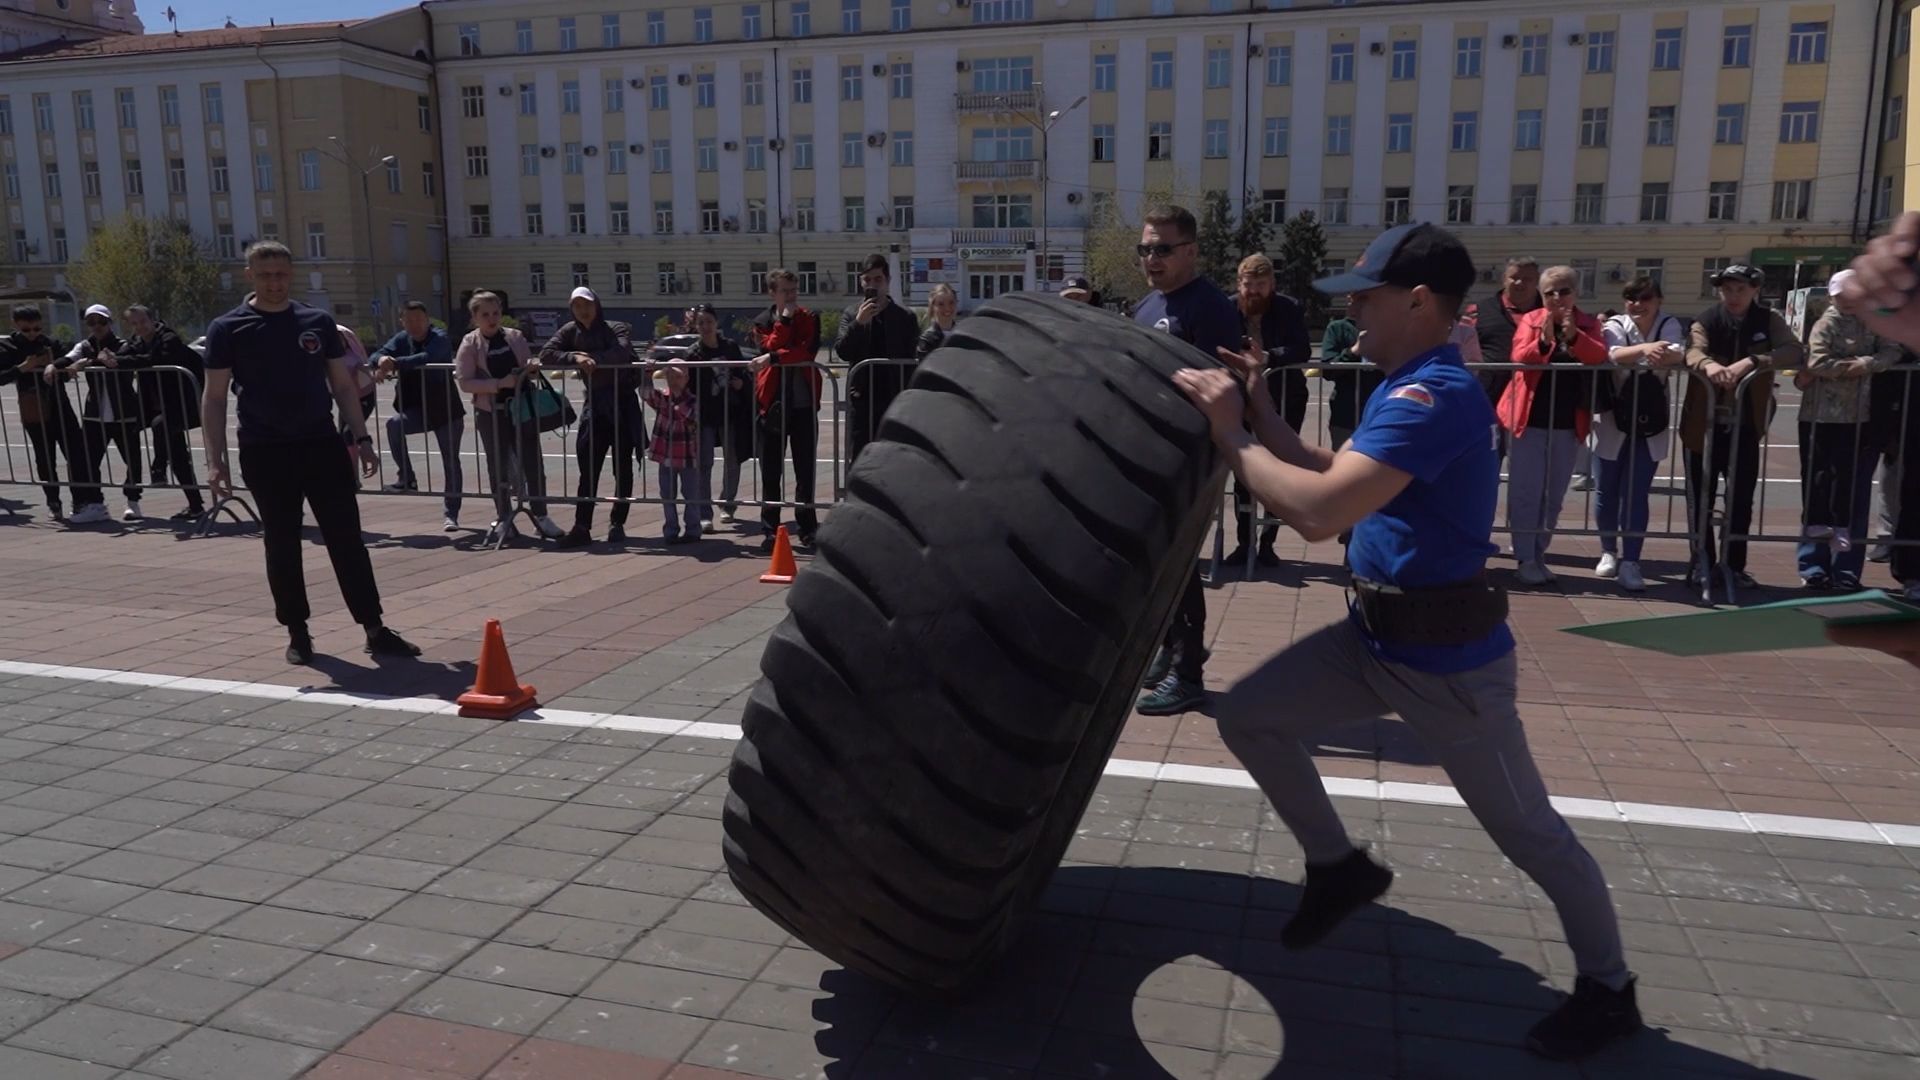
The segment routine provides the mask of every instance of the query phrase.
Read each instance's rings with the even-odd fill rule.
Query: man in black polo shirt
[[[847,468],[852,468],[864,446],[875,438],[882,416],[911,379],[920,331],[914,314],[891,299],[890,267],[885,255],[876,253],[867,258],[861,272],[862,302],[843,313],[839,338],[835,350],[839,359],[851,367],[848,378]]]
[[[289,629],[288,663],[302,665],[314,659],[301,550],[303,503],[311,506],[350,613],[365,631],[369,654],[416,657],[421,651],[385,626],[371,561],[363,541],[351,466],[343,460],[332,413],[336,404],[354,438],[362,476],[375,476],[380,462],[360,408],[359,393],[344,363],[346,351],[331,314],[290,300],[293,271],[291,252],[278,242],[260,242],[248,249],[246,275],[254,290],[240,306],[215,320],[207,329],[206,384],[201,408],[210,487],[216,502],[232,494],[226,435],[228,387],[238,391],[238,441],[241,472],[256,502],[264,532],[268,579],[278,621]]]
[[[1149,208],[1137,252],[1148,282],[1155,289],[1139,303],[1134,316],[1137,323],[1174,334],[1212,357],[1221,349],[1239,353],[1245,337],[1241,314],[1234,302],[1198,273],[1197,223],[1189,210],[1174,205]],[[1203,669],[1207,654],[1204,644],[1206,613],[1204,588],[1197,565],[1164,642],[1147,671],[1145,692],[1135,706],[1141,715],[1173,715],[1191,710],[1204,702]]]

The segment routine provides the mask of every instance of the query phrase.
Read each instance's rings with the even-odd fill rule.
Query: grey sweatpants
[[[1243,763],[1300,844],[1309,863],[1335,862],[1354,850],[1304,742],[1351,723],[1397,713],[1429,747],[1468,806],[1504,854],[1542,887],[1558,909],[1579,972],[1616,986],[1626,971],[1616,915],[1600,868],[1551,803],[1528,747],[1516,706],[1516,661],[1512,654],[1477,669],[1450,676],[1428,674],[1374,657],[1358,628],[1346,619],[1294,643],[1244,678],[1216,702],[1223,742]]]
[[[1581,443],[1573,430],[1529,427],[1519,436],[1510,438],[1508,457],[1509,476],[1507,518],[1515,559],[1522,564],[1541,558],[1548,549],[1562,509]]]

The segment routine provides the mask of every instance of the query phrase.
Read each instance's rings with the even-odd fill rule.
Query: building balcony
[[[1039,106],[1039,93],[1032,89],[997,91],[962,91],[955,94],[956,110],[960,113],[1002,113],[1018,110],[1035,111]]]
[[[1001,180],[1033,180],[1039,177],[1039,161],[1029,160],[957,161],[955,165],[955,181]]]

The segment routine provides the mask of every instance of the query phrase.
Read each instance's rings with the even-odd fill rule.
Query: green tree
[[[221,301],[220,266],[205,243],[194,237],[186,223],[173,219],[151,220],[128,216],[97,232],[89,241],[86,254],[71,267],[70,277],[78,293],[90,302],[104,303],[117,314],[135,303],[151,307],[157,315],[191,339],[217,311]]]
[[[1249,189],[1243,195],[1241,214],[1233,235],[1233,245],[1242,258],[1252,254],[1265,252],[1271,238],[1272,224],[1267,218],[1265,208],[1256,191]]]
[[[1312,285],[1326,259],[1327,247],[1324,230],[1312,211],[1303,211],[1286,221],[1280,231],[1279,250],[1276,260],[1276,276],[1279,289],[1303,304],[1310,327],[1324,323],[1329,299],[1313,289]]]
[[[1230,200],[1225,190],[1206,191],[1199,209],[1197,243],[1200,273],[1224,290],[1230,292],[1236,287],[1236,273],[1239,261],[1247,252],[1237,245],[1237,229],[1233,220]]]

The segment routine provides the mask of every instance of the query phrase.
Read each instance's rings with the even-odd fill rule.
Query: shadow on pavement
[[[1799,1074],[1763,1069],[1681,1041],[1653,1026],[1576,1066],[1542,1061],[1522,1047],[1527,1028],[1562,999],[1540,973],[1438,923],[1376,903],[1356,915],[1319,948],[1293,953],[1279,946],[1278,932],[1299,898],[1299,886],[1271,879],[1182,868],[1071,866],[1058,870],[1041,904],[993,978],[958,1000],[899,1000],[867,978],[838,968],[821,976],[816,1047],[832,1078],[1101,1077],[1117,1080],[1193,1080],[1204,1077],[1402,1078],[1746,1077],[1755,1080],[1809,1080]]]
[[[421,696],[451,700],[474,685],[477,664],[471,661],[448,663],[417,659],[382,657],[365,657],[353,635],[358,631],[350,631],[347,636],[335,635],[362,660],[358,663],[321,651],[316,653],[310,669],[324,676],[330,684],[321,689],[404,697]],[[316,641],[318,649],[341,645],[333,641]]]

